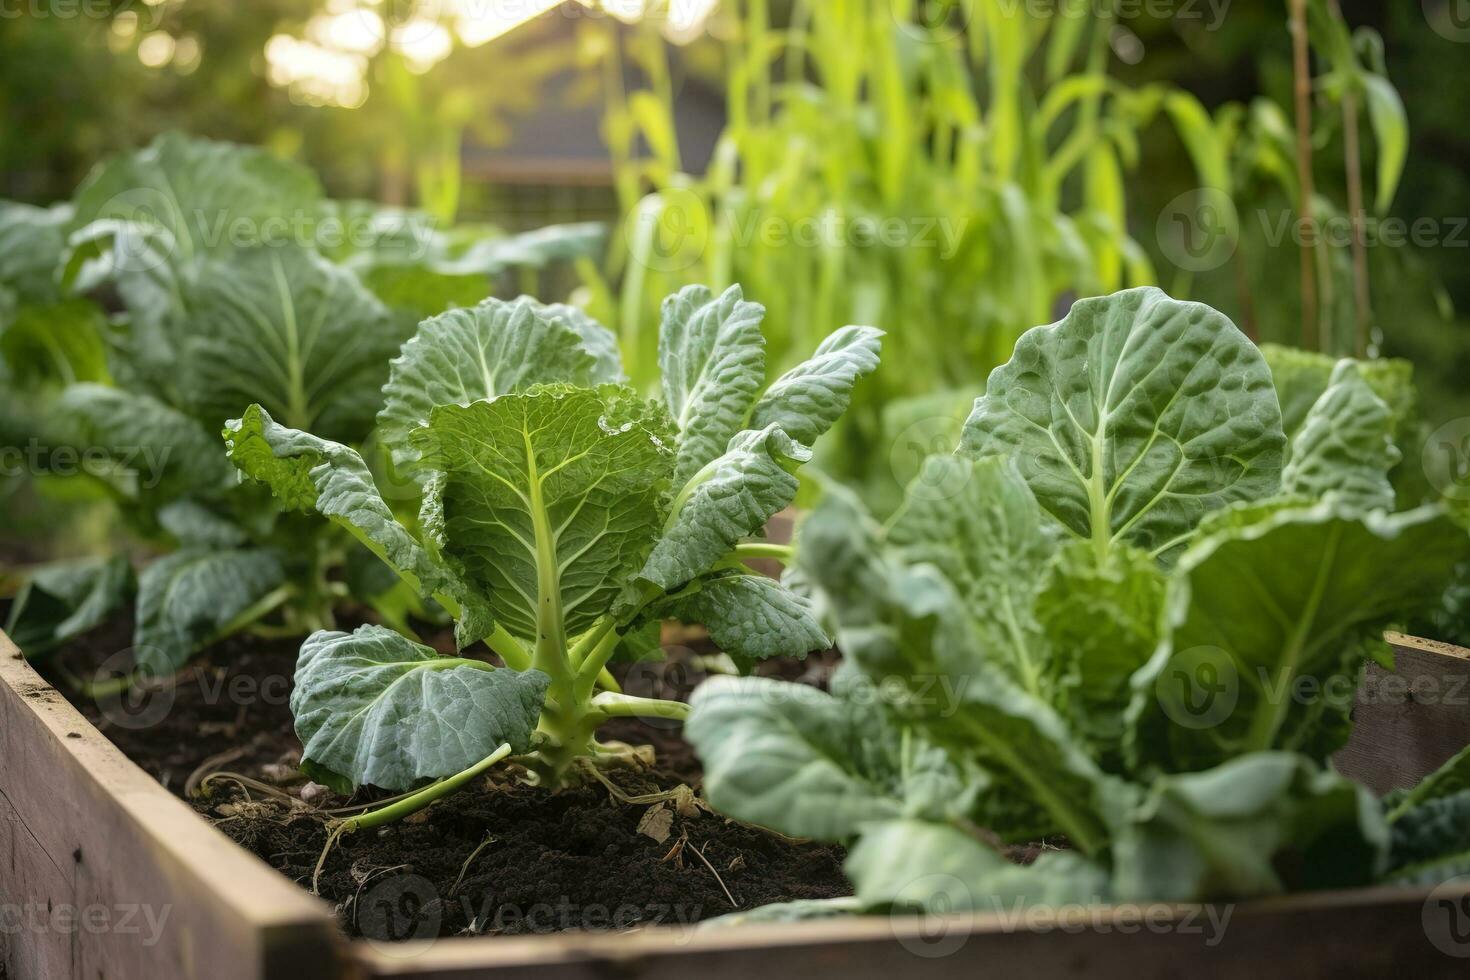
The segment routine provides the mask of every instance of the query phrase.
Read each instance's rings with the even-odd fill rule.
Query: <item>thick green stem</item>
[[[606,692],[592,699],[591,706],[595,712],[605,718],[618,717],[636,717],[686,720],[690,709],[688,703],[648,698],[644,698]]]
[[[749,542],[737,545],[733,553],[736,558],[741,560],[754,559],[774,559],[788,563],[793,559],[795,552],[793,546],[766,542]]]
[[[609,626],[606,630],[599,631],[596,644],[578,661],[574,656],[574,664],[578,664],[575,691],[579,703],[586,700],[601,679],[609,690],[618,690],[616,681],[611,679],[606,670],[606,665],[614,654],[621,639],[618,633]],[[611,681],[610,687],[607,681]]]
[[[571,665],[575,668],[580,668],[590,653],[600,646],[607,636],[615,632],[616,620],[610,616],[604,616],[584,635],[571,647],[568,655]]]
[[[503,626],[497,624],[494,631],[485,641],[492,651],[499,655],[507,667],[520,672],[529,669],[532,664],[531,657],[518,639],[505,630]]]
[[[422,790],[399,800],[390,805],[345,819],[340,825],[344,833],[384,825],[404,818],[426,807],[445,796],[456,791],[511,754],[513,748],[506,742],[484,759],[464,771],[434,783]]]

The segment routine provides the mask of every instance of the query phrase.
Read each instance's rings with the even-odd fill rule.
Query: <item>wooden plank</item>
[[[0,934],[3,971],[13,978],[104,980],[327,978],[337,975],[340,941],[327,907],[230,841],[128,760],[26,664],[10,641],[0,633]]]
[[[829,977],[844,980],[938,980],[959,977],[1066,976],[1127,980],[1151,977],[1234,976],[1464,978],[1470,958],[1470,886],[1436,892],[1377,889],[1304,895],[1217,907],[1119,906],[1068,909],[1063,917],[1022,920],[1001,913],[968,918],[873,918],[688,931],[662,927],[628,935],[574,935],[492,940],[449,939],[390,948],[357,942],[352,949],[365,977],[401,980],[468,980],[472,977],[514,977],[518,980],[597,980],[614,976],[631,980],[744,980],[751,977]]]
[[[1391,633],[1386,636],[1394,650],[1396,671],[1388,672],[1375,664],[1368,667],[1353,713],[1354,727],[1349,743],[1333,757],[1337,769],[1380,795],[1394,789],[1411,787],[1470,744],[1470,650],[1435,641]]]

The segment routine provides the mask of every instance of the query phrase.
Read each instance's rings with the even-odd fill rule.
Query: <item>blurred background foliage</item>
[[[963,412],[968,395],[1024,328],[1051,319],[1075,296],[1148,281],[1222,308],[1257,337],[1352,353],[1360,320],[1351,250],[1339,243],[1318,255],[1319,324],[1304,327],[1296,243],[1277,231],[1296,211],[1291,168],[1292,51],[1287,2],[1056,0],[669,0],[665,3],[513,0],[42,0],[5,9],[0,38],[0,196],[40,204],[64,199],[99,158],[171,130],[261,145],[316,169],[332,196],[414,206],[440,217],[526,227],[587,218],[617,225],[605,263],[584,262],[582,301],[622,332],[634,373],[648,374],[657,298],[684,281],[740,282],[767,307],[778,356],[794,355],[841,322],[870,321],[891,331],[884,382],[847,434],[846,457],[891,453],[904,432],[918,456],[950,436],[935,419]],[[1366,205],[1375,215],[1433,224],[1418,243],[1366,248],[1372,315],[1364,324],[1372,352],[1413,359],[1431,420],[1470,415],[1470,271],[1466,58],[1470,27],[1453,20],[1453,3],[1313,2],[1315,213],[1329,218],[1348,214],[1342,64],[1322,18],[1332,15],[1359,32],[1350,57],[1404,93],[1408,161],[1391,203],[1376,200],[1383,135],[1358,90]],[[949,221],[953,249],[874,245],[839,234],[835,248],[731,238],[751,215],[793,223],[827,217]],[[1169,224],[1181,206],[1199,218],[1201,188],[1225,190],[1239,229],[1217,267],[1185,268]],[[952,388],[917,405],[900,396]]]

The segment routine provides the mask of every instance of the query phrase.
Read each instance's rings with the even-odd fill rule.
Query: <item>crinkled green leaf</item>
[[[994,454],[1013,456],[1041,505],[1074,534],[1100,542],[1128,541],[1158,556],[1179,545],[1204,515],[1229,503],[1269,495],[1279,488],[1284,438],[1269,371],[1255,346],[1226,317],[1200,304],[1174,301],[1155,288],[1142,288],[1078,302],[1061,322],[1029,331],[1020,338],[1010,361],[993,372],[965,427],[960,453],[973,458]]]
[[[1288,438],[1293,438],[1306,420],[1308,414],[1327,388],[1336,361],[1326,355],[1277,344],[1265,343],[1259,347],[1270,369],[1282,414],[1283,429]]]
[[[1310,411],[1327,389],[1340,362],[1326,355],[1270,343],[1261,345],[1261,352],[1270,368],[1283,416],[1283,427],[1288,439],[1294,439],[1305,422]],[[1393,418],[1393,440],[1400,450],[1406,449],[1418,419],[1418,396],[1413,381],[1413,364],[1406,359],[1379,359],[1354,362],[1360,375],[1389,408]]]
[[[980,765],[995,778],[980,804],[992,810],[1003,801],[1014,821],[991,828],[1016,839],[1064,831],[1080,849],[1090,853],[1104,846],[1103,806],[1109,783],[1051,707],[1018,685],[993,659],[997,655],[980,640],[973,614],[953,583],[929,562],[909,566],[888,552],[877,529],[848,494],[829,494],[801,528],[798,565],[817,594],[818,607],[835,626],[837,645],[866,677],[872,690],[935,742]]]
[[[747,426],[747,420],[765,376],[764,338],[759,330],[765,307],[744,300],[739,285],[732,286],[716,298],[707,287],[692,285],[663,300],[659,342],[659,359],[665,401],[679,434],[675,483],[681,486],[726,451],[732,439]]]
[[[964,815],[973,798],[975,779],[960,772],[935,747],[887,722],[879,703],[842,700],[811,687],[763,678],[716,677],[697,688],[684,732],[703,760],[705,793],[721,812],[792,835],[830,841],[850,840],[863,823],[916,814],[939,818]]]
[[[132,569],[126,557],[120,555],[107,558],[70,561],[41,567],[30,574],[13,600],[4,633],[30,658],[34,659],[102,624],[128,600],[135,586]]]
[[[415,432],[414,446],[443,477],[428,484],[425,529],[443,552],[462,564],[470,580],[481,587],[497,620],[516,637],[538,637],[538,603],[544,597],[557,603],[567,636],[583,632],[612,607],[653,546],[665,508],[673,456],[665,444],[666,422],[659,406],[637,399],[629,389],[609,385],[594,389],[548,386],[464,406],[446,405],[433,409],[428,426]]]
[[[43,208],[7,201],[0,201],[0,285],[11,291],[21,304],[45,304],[55,302],[61,298],[59,287],[60,266],[66,243],[66,226],[72,221],[72,210],[69,203]]]
[[[1388,405],[1378,397],[1359,372],[1355,362],[1343,361],[1335,368],[1329,386],[1309,412],[1290,445],[1290,457],[1282,474],[1283,492],[1308,498],[1318,498],[1333,494],[1348,506],[1364,510],[1393,508],[1395,492],[1388,475],[1402,456],[1392,441],[1394,420]]]
[[[161,528],[183,545],[234,547],[244,544],[247,538],[245,529],[196,501],[186,499],[172,502],[157,510],[157,519]]]
[[[963,610],[972,618],[980,648],[1018,684],[1038,695],[1048,680],[1050,652],[1033,613],[1036,593],[1055,547],[1054,537],[1043,524],[1043,513],[1013,460],[995,457],[974,461],[954,456],[931,456],[911,487],[902,507],[891,521],[886,541],[896,559],[907,565],[930,564],[942,572],[959,593]]]
[[[290,427],[313,431],[328,439],[358,441],[365,437],[382,402],[379,390],[388,375],[388,362],[404,339],[404,331],[353,274],[304,249],[257,248],[238,251],[192,275],[185,290],[187,325],[182,340],[185,376],[181,388],[194,414],[221,422],[252,402],[261,404]]]
[[[0,354],[13,373],[15,381],[26,388],[48,381],[65,385],[80,382],[106,382],[110,380],[104,336],[106,321],[101,309],[85,299],[73,298],[47,304],[21,305],[9,319],[0,314]]]
[[[287,509],[317,512],[347,529],[367,547],[410,581],[425,596],[441,591],[462,605],[455,631],[461,648],[487,636],[495,623],[485,600],[446,564],[436,559],[397,519],[380,494],[365,462],[355,450],[277,424],[261,406],[251,405],[242,418],[227,422],[224,434],[229,457],[245,476],[266,484]]]
[[[567,304],[539,304],[545,314],[563,322],[580,337],[583,348],[594,357],[594,364],[588,376],[589,384],[621,384],[627,381],[616,336],[613,332],[587,314],[583,309]]]
[[[147,394],[96,384],[78,384],[67,387],[53,407],[48,421],[59,440],[87,453],[90,461],[99,453],[111,461],[104,479],[126,497],[166,501],[186,495],[216,496],[235,483],[235,478],[213,435],[202,423]]]
[[[706,626],[713,641],[738,664],[747,668],[755,662],[775,657],[804,658],[809,652],[828,649],[831,643],[812,614],[810,603],[769,577],[752,573],[732,573],[698,580],[666,601],[655,605],[654,612],[660,616]]]
[[[1248,898],[1305,889],[1358,886],[1373,880],[1384,866],[1389,832],[1369,791],[1300,756],[1278,751],[1245,754],[1208,771],[1165,777],[1155,782],[1138,802],[1119,819],[1113,850],[1115,891],[1119,901],[1189,902]]]
[[[193,138],[171,131],[158,137],[147,148],[118,155],[100,164],[76,191],[73,227],[78,228],[102,218],[155,225],[169,232],[184,259],[207,254],[222,254],[241,244],[261,243],[270,235],[289,236],[294,223],[317,212],[322,190],[315,176],[303,166],[280,159],[258,148]]]
[[[524,297],[513,302],[491,299],[474,308],[449,311],[425,321],[392,362],[391,375],[383,391],[385,401],[378,419],[381,436],[399,464],[417,459],[408,435],[426,425],[434,407],[467,404],[548,383],[591,384],[602,363],[576,328],[587,324]]]
[[[679,491],[657,543],[638,577],[668,592],[707,572],[743,538],[761,533],[770,518],[793,502],[799,485],[793,471],[812,457],[810,451],[774,426],[759,430],[744,430],[731,439],[727,450],[697,472]]]
[[[223,549],[208,546],[180,549],[153,562],[139,575],[134,647],[137,666],[160,676],[176,672],[200,648],[212,640],[225,626],[285,581],[285,572],[278,554],[267,549]]]
[[[1035,601],[1035,614],[1052,656],[1048,664],[1050,701],[1109,771],[1120,767],[1125,712],[1131,699],[1130,679],[1157,649],[1167,579],[1155,561],[1139,550],[1127,547],[1114,549],[1100,560],[1089,542],[1075,541],[1064,546],[1049,569]]]
[[[1432,603],[1457,563],[1470,553],[1470,538],[1435,506],[1396,515],[1354,513],[1333,502],[1305,503],[1290,501],[1235,508],[1217,515],[1180,559],[1166,596],[1166,635],[1151,660],[1134,678],[1129,752],[1132,763],[1174,771],[1208,768],[1249,750],[1287,749],[1323,758],[1347,736],[1345,721],[1360,668],[1385,627]]]
[[[1048,852],[1029,866],[1015,865],[992,848],[954,826],[915,819],[901,819],[868,825],[844,862],[844,870],[854,884],[858,900],[867,908],[924,911],[936,914],[971,912],[1012,913],[1034,906],[1093,905],[1106,903],[1110,893],[1107,871],[1074,852]]]
[[[389,629],[365,624],[352,633],[320,631],[307,638],[300,652],[290,704],[303,747],[303,761],[352,785],[371,785],[403,791],[427,779],[447,776],[466,770],[508,742],[516,754],[528,752],[550,679],[543,672],[494,669],[482,662],[444,656]]]
[[[1435,799],[1470,791],[1470,746],[1467,746],[1434,772],[1427,776],[1405,794],[1388,813],[1388,819],[1392,822],[1416,807]]]
[[[1393,823],[1389,881],[1422,887],[1435,885],[1470,872],[1470,787],[1424,800],[1405,811]]]
[[[773,424],[780,426],[791,437],[809,446],[830,429],[847,409],[855,382],[877,368],[883,332],[871,327],[847,326],[828,336],[810,359],[782,375],[760,396],[751,413],[750,427],[761,428]]]

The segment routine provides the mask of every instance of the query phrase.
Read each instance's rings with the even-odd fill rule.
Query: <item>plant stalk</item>
[[[1298,183],[1298,213],[1303,233],[1300,270],[1301,312],[1301,346],[1307,350],[1315,349],[1317,336],[1318,302],[1314,252],[1317,238],[1313,223],[1315,189],[1312,168],[1310,40],[1308,30],[1308,0],[1289,0],[1292,31],[1297,169]]]

